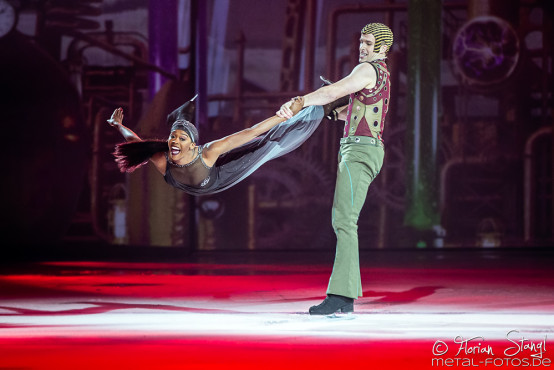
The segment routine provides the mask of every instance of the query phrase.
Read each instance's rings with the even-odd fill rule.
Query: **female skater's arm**
[[[113,113],[110,119],[106,121],[112,126],[116,127],[127,142],[138,141],[142,140],[138,135],[128,128],[122,124],[123,118],[123,108],[117,108]]]
[[[230,135],[218,140],[209,143],[204,146],[203,157],[204,161],[208,166],[212,166],[220,155],[249,142],[259,136],[262,135],[280,123],[286,121],[286,119],[277,116],[273,116],[251,127]],[[294,99],[290,108],[295,114],[303,108],[303,99],[300,97]]]
[[[337,120],[339,120],[346,121],[347,115],[347,109],[345,109],[349,106],[343,106],[341,107],[335,109],[335,110],[337,114]]]
[[[107,120],[110,125],[117,128],[127,142],[134,142],[143,141],[138,135],[128,128],[122,124],[123,118],[123,108],[117,108],[113,113],[110,119]],[[155,166],[158,171],[163,175],[165,172],[167,164],[164,152],[159,152],[152,155],[149,159]]]

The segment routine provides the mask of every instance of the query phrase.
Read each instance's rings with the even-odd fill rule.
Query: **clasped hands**
[[[284,103],[276,113],[276,115],[282,118],[290,119],[301,110],[304,106],[304,98],[299,96],[298,96]]]

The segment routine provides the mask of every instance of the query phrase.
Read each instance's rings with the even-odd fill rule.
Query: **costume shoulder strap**
[[[198,156],[199,156],[202,163],[206,168],[210,169],[213,167],[208,166],[204,161],[202,154],[203,148],[204,150],[204,145],[202,145],[198,147]]]
[[[376,73],[377,78],[379,75],[379,71],[378,67],[379,67],[378,63],[376,62],[365,61],[364,63],[367,63],[371,65],[374,69]]]

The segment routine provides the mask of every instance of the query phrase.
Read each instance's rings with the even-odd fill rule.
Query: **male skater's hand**
[[[292,115],[296,115],[299,111],[303,109],[304,105],[304,98],[299,96],[292,99],[292,104],[291,104],[289,109],[291,110],[292,114]]]
[[[280,108],[276,113],[276,115],[282,118],[290,119],[302,109],[304,105],[304,101],[303,97],[296,97],[292,99],[283,104]]]

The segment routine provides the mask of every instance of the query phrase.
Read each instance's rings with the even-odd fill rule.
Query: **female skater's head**
[[[186,155],[195,148],[198,143],[199,137],[197,129],[191,121],[193,119],[195,110],[195,97],[178,108],[168,115],[167,120],[168,126],[171,126],[170,133],[168,140],[169,157],[175,162],[182,158],[186,158]]]
[[[177,130],[184,131],[189,138],[193,143],[198,144],[198,140],[199,136],[197,128],[189,121],[185,119],[178,119],[172,124],[171,129],[171,133],[172,133]]]
[[[178,163],[182,159],[187,159],[190,152],[194,150],[196,146],[196,139],[198,136],[196,129],[192,126],[193,130],[189,127],[181,125],[174,125],[168,139],[168,155],[173,162]]]

